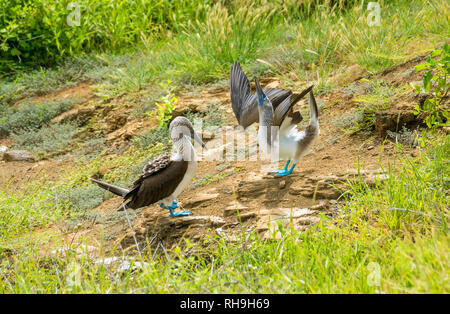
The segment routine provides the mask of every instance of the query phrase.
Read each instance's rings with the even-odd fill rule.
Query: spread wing
[[[284,119],[286,115],[292,107],[308,93],[312,90],[313,86],[313,85],[304,90],[299,94],[295,94],[289,95],[275,108],[275,105],[274,106],[275,110],[274,113],[274,125],[276,126],[280,126]],[[297,113],[293,113],[293,116],[296,116],[294,120],[299,122],[302,120],[301,114],[296,112]]]
[[[259,119],[259,115],[257,105],[257,98],[256,94],[251,94],[250,82],[244,72],[243,72],[239,62],[235,62],[231,67],[230,74],[230,93],[233,111],[239,124],[245,128],[258,121]],[[306,90],[299,94],[293,94],[292,91],[276,88],[268,88],[263,90],[264,92],[271,102],[274,110],[278,108],[282,103],[283,105],[278,114],[280,123],[275,125],[280,125],[282,120],[288,109],[300,100],[310,90]],[[275,111],[275,117],[277,116],[277,111]]]
[[[230,93],[232,105],[233,110],[237,120],[240,124],[243,109],[248,103],[248,99],[251,95],[250,94],[250,83],[247,77],[242,70],[240,63],[236,61],[231,67],[230,72]]]
[[[174,161],[170,159],[171,155],[167,154],[159,157],[148,164],[144,167],[144,172],[134,183],[130,192],[125,195],[125,199],[131,198],[130,202],[126,205],[134,209],[150,205],[171,195],[182,180],[187,170],[188,162],[183,160],[179,161]]]

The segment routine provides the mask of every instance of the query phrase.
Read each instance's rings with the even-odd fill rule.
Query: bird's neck
[[[189,139],[183,136],[182,138],[178,140],[173,142],[173,145],[178,159],[182,159],[186,161],[197,161],[197,155],[193,146]]]
[[[273,124],[273,108],[264,105],[262,106],[258,106],[259,112],[259,119],[258,140],[259,144],[262,151],[266,154],[270,154],[271,148],[273,144],[272,128]]]

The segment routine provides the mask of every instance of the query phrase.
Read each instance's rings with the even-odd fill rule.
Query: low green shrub
[[[26,149],[32,151],[38,158],[42,158],[46,157],[67,151],[71,146],[73,137],[79,130],[75,124],[69,123],[64,124],[52,124],[48,126],[45,126],[39,129],[24,129],[12,134],[16,149],[17,148]]]
[[[72,99],[65,99],[55,102],[29,103],[22,104],[18,108],[6,107],[0,114],[0,137],[8,135],[12,133],[22,133],[37,129],[41,127],[60,114],[72,108],[75,103]]]

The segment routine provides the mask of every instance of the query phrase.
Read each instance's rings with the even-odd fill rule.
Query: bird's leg
[[[191,211],[184,211],[175,213],[172,211],[178,207],[178,204],[176,200],[174,200],[170,206],[167,206],[162,203],[160,203],[160,207],[166,209],[168,209],[170,213],[170,216],[173,217],[182,216],[186,216],[191,214]]]
[[[268,173],[283,173],[288,171],[288,169],[287,169],[290,162],[290,160],[287,160],[287,161],[283,169],[275,170],[276,171],[271,171]]]
[[[292,169],[287,170],[287,168],[282,171],[283,172],[279,172],[274,176],[277,177],[286,176],[291,174],[293,170],[296,165],[294,162],[291,168]]]

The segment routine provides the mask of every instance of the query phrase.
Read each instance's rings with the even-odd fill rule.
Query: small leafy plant
[[[449,108],[445,104],[450,87],[449,77],[450,67],[450,45],[446,44],[440,49],[434,50],[425,63],[421,64],[415,66],[417,72],[423,70],[427,70],[423,78],[423,87],[416,84],[412,85],[417,93],[429,93],[433,96],[427,98],[424,103],[422,108],[418,105],[415,106],[415,114],[426,113],[425,121],[428,127],[434,131],[435,131],[437,127],[448,125],[450,115]]]
[[[172,113],[178,101],[173,92],[174,87],[172,85],[172,81],[168,80],[160,84],[164,89],[166,91],[166,95],[162,96],[159,100],[161,102],[156,102],[156,109],[152,112],[150,114],[151,117],[157,119],[159,127],[167,126],[167,122],[172,118]]]

